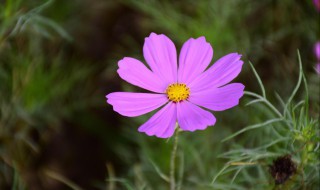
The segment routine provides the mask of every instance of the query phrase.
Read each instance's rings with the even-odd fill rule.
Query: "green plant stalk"
[[[305,190],[304,179],[304,169],[303,171],[305,164],[306,162],[307,164],[308,158],[308,148],[304,148],[302,154],[301,163],[298,169],[298,174],[301,170],[302,182],[302,186],[303,190]]]
[[[174,142],[173,147],[171,154],[170,165],[170,190],[175,190],[175,164],[176,154],[178,146],[178,141],[179,131],[180,131],[178,127],[178,123],[176,123],[176,128],[175,128],[176,130],[174,138]]]

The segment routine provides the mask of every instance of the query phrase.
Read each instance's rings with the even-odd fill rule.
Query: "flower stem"
[[[178,139],[179,131],[180,131],[178,127],[178,122],[176,125],[176,132],[175,132],[173,148],[171,153],[170,166],[170,190],[175,190],[175,161],[176,155],[178,144]]]

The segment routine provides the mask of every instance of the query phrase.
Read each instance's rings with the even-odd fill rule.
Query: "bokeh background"
[[[300,50],[304,74],[309,85],[309,117],[314,118],[319,117],[319,76],[314,68],[317,61],[313,48],[314,44],[319,40],[319,10],[311,0],[298,1],[286,0],[227,0],[179,0],[175,1],[167,0],[75,0],[71,1],[59,0],[0,0],[0,189],[60,190],[69,189],[86,189],[90,190],[107,189],[168,189],[168,184],[160,176],[169,173],[169,162],[172,143],[172,139],[159,139],[137,132],[137,127],[147,120],[152,114],[135,118],[126,118],[113,111],[111,106],[105,103],[105,94],[117,91],[142,91],[123,81],[116,73],[118,60],[128,56],[143,60],[142,51],[144,40],[151,32],[163,33],[173,40],[179,52],[183,43],[191,37],[205,36],[214,48],[214,60],[228,53],[237,52],[243,55],[244,64],[242,72],[236,80],[244,84],[247,91],[260,92],[259,85],[248,63],[252,62],[265,86],[268,98],[277,107],[281,106],[277,94],[285,100],[289,97],[298,80],[299,70],[297,50]],[[217,178],[218,186],[210,186],[212,179],[224,166],[228,159],[218,156],[237,147],[252,148],[274,141],[267,131],[258,130],[238,136],[231,141],[221,142],[224,138],[246,126],[266,120],[270,115],[263,106],[244,106],[250,99],[244,96],[239,106],[223,112],[215,113],[217,120],[216,125],[204,131],[186,132],[181,134],[177,161],[180,168],[177,172],[183,189],[273,189],[274,185],[267,166],[272,163],[273,156],[267,157],[257,171],[250,170],[240,174],[235,180],[228,173]],[[310,178],[310,183],[307,189],[316,189],[319,181]],[[302,99],[306,92],[302,89],[296,96],[295,103]],[[291,152],[285,147],[273,150],[281,154]],[[317,173],[310,173],[317,178]]]

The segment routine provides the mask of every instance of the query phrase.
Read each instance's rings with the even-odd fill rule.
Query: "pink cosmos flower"
[[[320,41],[317,41],[314,46],[314,53],[317,59],[317,61],[320,61]]]
[[[114,92],[107,95],[107,102],[112,105],[114,110],[123,116],[133,117],[145,114],[163,106],[160,110],[155,113],[146,123],[139,127],[138,131],[143,132],[150,136],[154,135],[161,138],[166,138],[170,137],[174,134],[176,121],[181,129],[187,131],[204,130],[207,126],[214,125],[216,120],[213,114],[205,109],[216,111],[222,111],[233,107],[237,105],[244,92],[244,85],[240,83],[235,83],[227,84],[239,74],[242,68],[243,63],[240,59],[241,55],[237,53],[231,53],[221,58],[212,66],[206,70],[212,59],[213,55],[213,50],[210,44],[206,42],[205,37],[200,37],[196,39],[192,38],[185,42],[181,50],[179,58],[179,67],[177,63],[177,54],[175,46],[171,40],[166,36],[162,34],[151,33],[149,37],[145,38],[143,50],[143,55],[150,69],[137,59],[126,57],[118,62],[119,67],[118,73],[122,79],[132,84],[155,93]]]
[[[320,0],[313,0],[314,6],[316,7],[317,11],[320,11]]]

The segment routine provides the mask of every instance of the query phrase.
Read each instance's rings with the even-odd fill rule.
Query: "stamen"
[[[166,92],[168,99],[176,103],[176,102],[180,102],[185,100],[189,97],[190,93],[190,89],[188,88],[186,84],[178,83],[173,83],[175,84],[171,84],[167,87]]]

